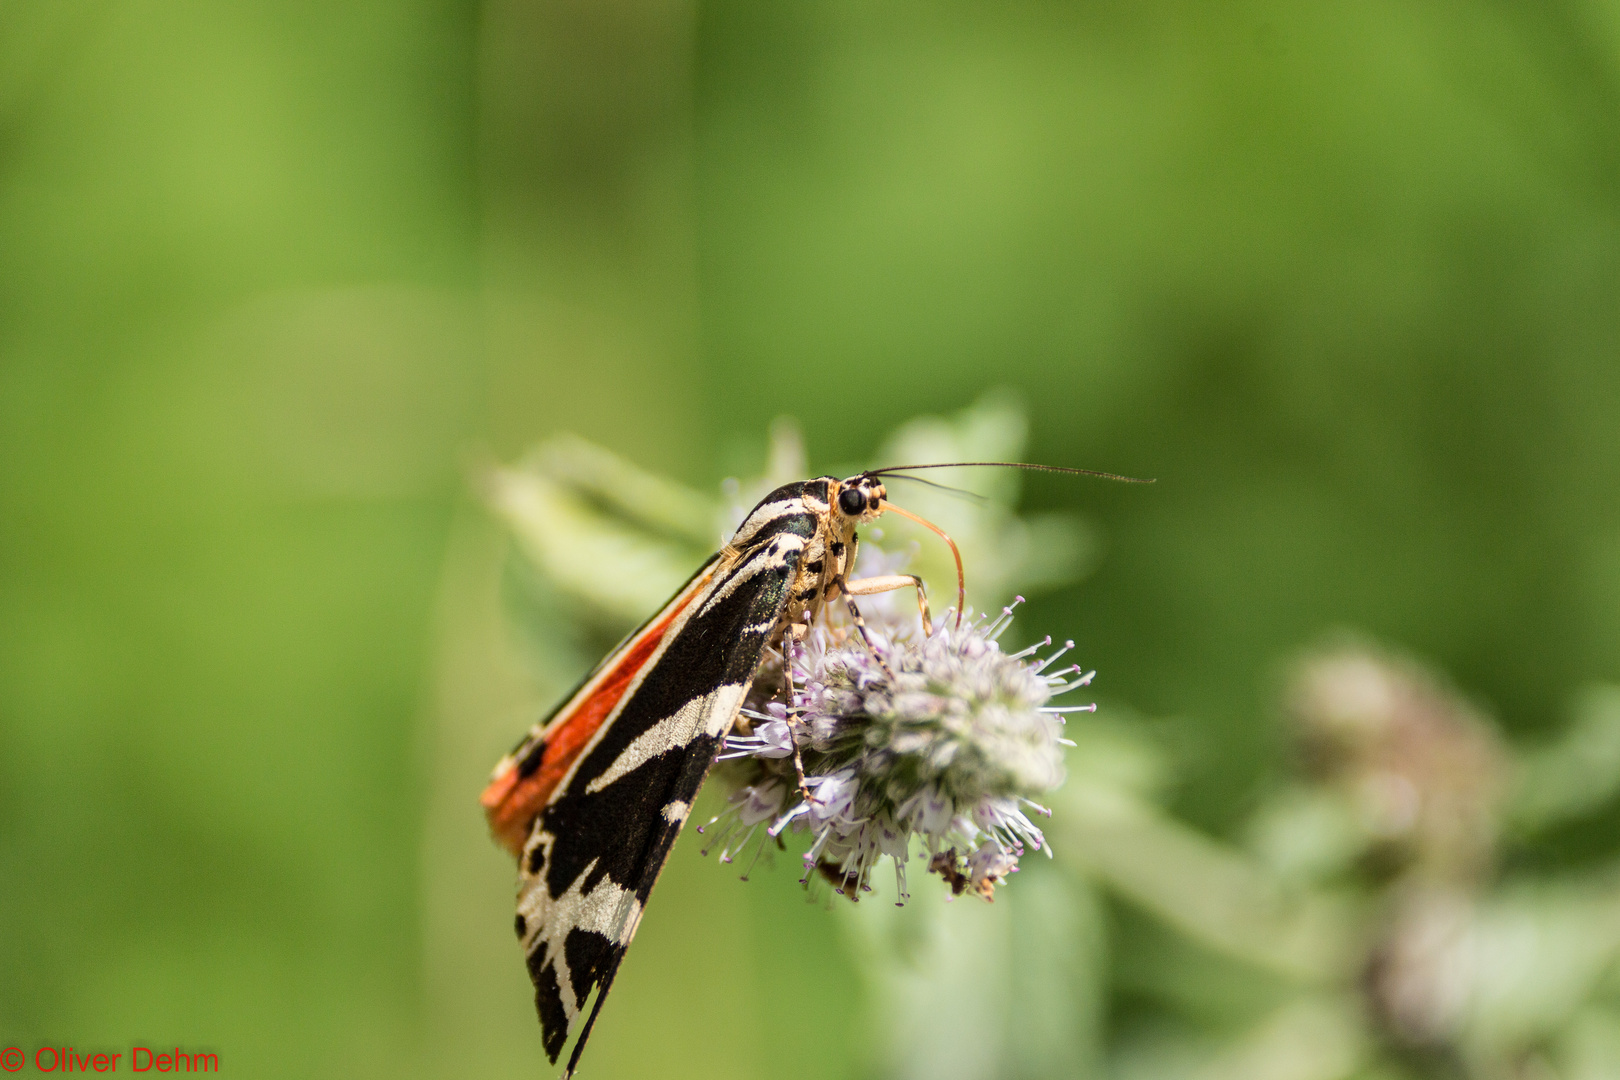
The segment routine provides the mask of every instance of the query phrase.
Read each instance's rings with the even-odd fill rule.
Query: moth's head
[[[862,473],[837,483],[835,491],[830,492],[834,514],[851,527],[870,524],[884,511],[886,490],[881,480],[876,477]]]
[[[956,621],[959,629],[965,605],[965,580],[960,552],[947,534],[936,525],[912,513],[887,502],[885,488],[879,473],[893,470],[879,470],[878,473],[861,473],[840,482],[834,482],[829,488],[833,517],[844,528],[852,532],[856,527],[870,524],[885,512],[891,512],[916,522],[940,536],[950,548],[956,563],[958,592]]]

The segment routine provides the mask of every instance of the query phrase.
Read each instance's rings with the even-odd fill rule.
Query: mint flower
[[[872,870],[884,855],[893,860],[900,903],[908,897],[905,872],[914,836],[928,857],[928,871],[942,876],[955,896],[970,890],[989,900],[1028,849],[1051,851],[1028,813],[1051,814],[1033,800],[1063,782],[1063,712],[1094,710],[1095,705],[1050,706],[1052,696],[1089,684],[1093,675],[1075,666],[1049,670],[1073,645],[1072,641],[1042,659],[1035,656],[1051,639],[1014,654],[1004,653],[997,642],[1012,621],[1012,606],[992,620],[980,617],[955,628],[949,616],[921,641],[894,622],[878,619],[868,625],[874,649],[848,628],[813,628],[802,642],[788,644],[785,663],[768,664],[719,758],[742,765],[726,809],[708,824],[721,826],[704,850],[717,846],[727,863],[757,839],[759,847],[789,831],[808,834],[804,882],[817,872],[852,900],[869,889]],[[769,700],[785,693],[783,670],[792,679],[790,701]],[[796,750],[804,769],[802,787],[794,760]]]

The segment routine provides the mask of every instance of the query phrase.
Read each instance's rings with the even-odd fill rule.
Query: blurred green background
[[[502,634],[500,534],[469,493],[468,469],[568,429],[701,490],[757,470],[772,417],[798,417],[815,471],[866,458],[895,424],[1011,387],[1029,410],[1029,459],[1159,477],[1153,489],[1030,477],[1025,508],[1082,510],[1106,543],[1092,576],[1032,602],[1026,623],[1076,640],[1106,699],[1135,707],[1176,775],[1168,810],[1208,836],[1234,838],[1291,767],[1279,711],[1279,665],[1328,630],[1347,626],[1426,659],[1523,747],[1555,738],[1588,685],[1620,680],[1620,9],[1615,0],[1468,3],[678,3],[665,0],[231,4],[4,0],[0,24],[0,1044],[209,1047],[238,1076],[548,1076],[510,928],[511,865],[484,837],[475,798],[489,766],[591,656],[536,672]],[[587,1076],[869,1076],[874,1023],[832,916],[804,902],[784,867],[741,886],[682,847],[586,1057]],[[1173,968],[1240,1013],[1248,979],[1107,898],[1109,980],[1094,1039],[1175,1022],[1212,1036],[1241,1021],[1187,1004],[1142,973]],[[1620,802],[1506,853],[1506,868],[1546,878],[1609,872]],[[1422,1054],[1376,1068],[1445,1077],[1466,1066]]]

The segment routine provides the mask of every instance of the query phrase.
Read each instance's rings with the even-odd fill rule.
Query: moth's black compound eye
[[[839,508],[847,516],[858,516],[866,509],[866,498],[864,493],[861,489],[853,487],[845,487],[838,497]]]

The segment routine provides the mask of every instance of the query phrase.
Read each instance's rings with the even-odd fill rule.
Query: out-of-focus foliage
[[[1593,743],[1593,720],[1579,717],[1558,747],[1522,757],[1503,746],[1492,727],[1419,665],[1362,644],[1335,644],[1300,660],[1287,698],[1298,754],[1293,780],[1260,803],[1250,832],[1253,852],[1219,846],[1141,808],[1100,810],[1072,794],[1059,808],[1075,812],[1076,859],[1127,897],[1207,949],[1281,977],[1265,1010],[1216,1041],[1207,1032],[1169,1061],[1164,1035],[1120,1051],[1152,1059],[1160,1075],[1252,1074],[1250,1068],[1277,1077],[1329,1077],[1362,1074],[1489,1076],[1609,1076],[1620,1061],[1592,1032],[1620,1023],[1610,985],[1620,970],[1620,861],[1561,875],[1513,869],[1498,848],[1504,822],[1527,817],[1507,795],[1507,782],[1575,756],[1574,743]],[[1612,761],[1581,770],[1593,787],[1620,779]],[[1165,971],[1166,991],[1183,977]]]
[[[508,928],[510,869],[485,839],[474,798],[491,762],[710,547],[762,466],[771,418],[796,416],[806,456],[781,432],[772,477],[847,471],[963,437],[1016,445],[1011,401],[1025,409],[1030,458],[1159,478],[1152,488],[987,473],[968,480],[1001,508],[977,526],[925,488],[902,496],[960,531],[983,604],[1038,587],[1017,625],[1075,639],[1103,698],[1099,727],[1077,735],[1057,862],[1024,870],[993,906],[908,907],[896,934],[823,912],[763,875],[745,887],[679,848],[586,1061],[596,1076],[885,1075],[992,1064],[1008,1076],[1605,1076],[1620,1058],[1613,969],[1620,588],[1620,10],[1612,0],[1449,5],[728,3],[125,4],[0,2],[0,988],[0,1043],[216,1047],[233,1075],[489,1075],[534,1070],[539,1042]],[[1385,760],[1375,738],[1322,756],[1298,673],[1353,654],[1450,718]],[[476,498],[521,475],[550,477],[500,505],[559,528],[534,560],[516,559]],[[612,455],[570,454],[575,473],[491,469],[569,430]],[[938,546],[920,535],[916,558],[944,594]]]

